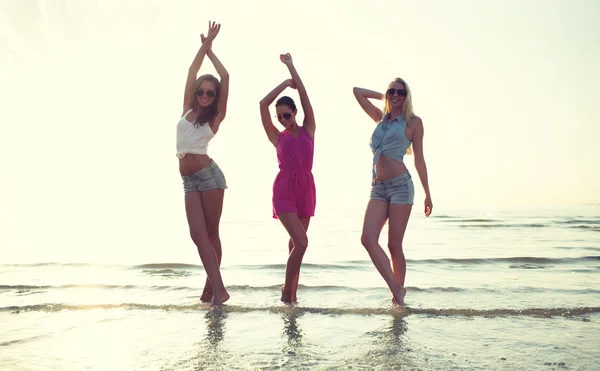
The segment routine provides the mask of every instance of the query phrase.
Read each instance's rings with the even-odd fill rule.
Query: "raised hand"
[[[280,60],[285,64],[288,65],[288,66],[293,64],[292,57],[289,52],[285,54],[281,54],[280,56]]]
[[[285,80],[287,86],[291,88],[296,89],[296,86],[293,80],[294,79],[289,79]]]
[[[203,33],[202,35],[201,33],[201,39],[203,43],[208,40],[209,41],[213,41],[219,33],[221,25],[216,23],[217,22],[210,22],[209,20],[209,28],[206,38]]]

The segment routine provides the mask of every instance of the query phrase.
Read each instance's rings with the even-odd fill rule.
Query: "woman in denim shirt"
[[[362,244],[367,250],[373,263],[386,282],[393,295],[393,302],[404,307],[406,263],[403,251],[403,239],[411,212],[414,196],[414,187],[411,176],[403,161],[404,155],[413,153],[416,168],[425,192],[424,212],[426,216],[430,215],[433,207],[429,190],[427,170],[423,152],[423,138],[424,132],[422,120],[413,113],[410,89],[404,80],[396,78],[389,85],[385,95],[374,91],[355,87],[354,94],[361,107],[377,124],[371,139],[371,146],[374,156],[371,195],[366,211],[361,239]],[[386,254],[378,242],[383,227],[389,218],[389,227],[388,246],[392,259],[392,267]],[[371,103],[369,99],[385,100],[383,111]]]

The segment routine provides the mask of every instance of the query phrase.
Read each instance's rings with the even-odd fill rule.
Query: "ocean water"
[[[279,289],[283,281],[287,243],[283,229],[275,220],[224,221],[222,228],[224,253],[222,274],[232,298],[223,307],[213,308],[198,302],[205,276],[199,261],[150,261],[102,263],[59,260],[0,265],[0,370],[190,370],[275,369],[326,370],[346,369],[543,370],[591,370],[600,368],[600,205],[587,205],[568,208],[538,208],[491,211],[446,211],[426,219],[414,208],[405,241],[407,264],[407,307],[401,310],[391,305],[391,296],[359,242],[363,210],[353,212],[325,211],[312,221],[309,231],[310,244],[301,273],[297,304],[286,305],[279,302]],[[380,243],[386,245],[385,228]],[[184,248],[195,249],[189,240]]]

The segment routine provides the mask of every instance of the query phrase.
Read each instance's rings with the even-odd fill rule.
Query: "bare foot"
[[[213,289],[209,279],[207,277],[205,284],[200,300],[203,302],[212,302],[213,298]]]
[[[209,290],[205,288],[200,298],[201,301],[204,302],[212,302],[213,299],[213,295],[212,290]]]
[[[212,301],[212,305],[214,306],[218,306],[226,302],[230,297],[230,296],[227,291],[224,291],[222,295],[217,295],[215,294]]]
[[[281,301],[285,303],[292,303],[292,295],[288,293],[284,293],[284,291],[285,285],[282,285],[281,290]]]
[[[404,307],[405,305],[404,298],[406,294],[406,288],[402,287],[399,287],[395,294],[394,292],[393,295],[392,302],[397,305]]]

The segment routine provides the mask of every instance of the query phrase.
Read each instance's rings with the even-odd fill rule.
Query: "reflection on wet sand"
[[[282,317],[284,324],[283,332],[287,336],[288,342],[288,346],[294,347],[303,346],[301,341],[303,336],[302,331],[299,326],[297,319],[303,315],[303,312],[293,311],[293,310],[283,314]]]
[[[216,307],[208,311],[205,316],[206,321],[207,333],[207,339],[211,346],[217,347],[224,337],[224,322],[228,315],[226,311],[220,308]]]

